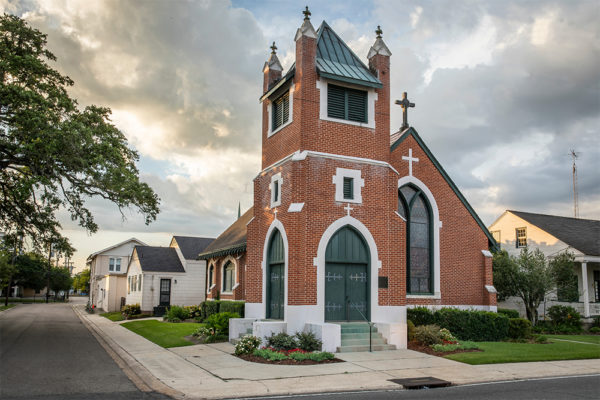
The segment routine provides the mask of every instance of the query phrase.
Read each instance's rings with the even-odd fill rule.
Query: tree
[[[50,289],[54,291],[56,295],[60,291],[67,291],[71,288],[73,283],[73,280],[67,267],[53,267],[50,271]]]
[[[74,276],[73,287],[76,291],[77,290],[84,292],[89,293],[90,273],[90,269],[86,269]]]
[[[566,251],[560,253],[549,261],[549,265],[552,274],[556,282],[557,290],[557,297],[559,301],[566,301],[573,302],[579,300],[579,294],[577,280],[578,280],[577,276],[574,272],[575,267],[574,256],[573,252]]]
[[[43,255],[36,253],[29,253],[17,256],[15,261],[16,273],[14,278],[16,283],[21,286],[32,289],[36,292],[47,286],[47,281],[48,262]]]
[[[56,214],[59,209],[66,209],[74,221],[91,233],[97,232],[98,227],[85,203],[90,197],[99,197],[115,203],[124,219],[123,209],[131,207],[137,208],[144,216],[147,225],[155,220],[159,210],[159,198],[148,185],[140,181],[135,163],[139,157],[137,152],[129,148],[126,138],[109,120],[111,109],[92,105],[80,111],[75,100],[69,97],[67,90],[74,82],[50,67],[48,63],[57,59],[46,47],[46,35],[28,25],[18,17],[5,14],[0,17],[0,232],[22,232],[29,237],[37,248],[63,240]]]
[[[5,298],[5,305],[9,304],[8,303],[8,296],[10,289],[12,278],[14,274],[15,268],[11,261],[11,255],[5,250],[0,250],[0,289],[4,292]]]
[[[549,263],[543,253],[538,249],[531,251],[524,247],[518,257],[511,256],[504,250],[494,254],[493,263],[494,285],[498,292],[499,299],[505,299],[512,296],[517,296],[523,301],[528,319],[535,325],[538,318],[538,308],[548,294],[567,281],[573,273],[572,254],[560,255],[556,257]]]

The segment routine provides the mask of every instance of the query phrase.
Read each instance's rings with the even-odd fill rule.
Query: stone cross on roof
[[[305,9],[302,13],[304,14],[304,20],[310,20],[311,13],[308,8],[308,6],[307,5]]]
[[[270,47],[272,51],[271,54],[276,54],[277,47],[276,46],[274,41],[271,47]]]
[[[407,116],[408,108],[411,107],[415,107],[415,104],[410,102],[407,98],[407,92],[403,92],[402,99],[403,100],[396,100],[395,103],[396,104],[401,106],[403,110],[403,123],[401,127],[400,131],[403,131],[409,127],[407,120]]]

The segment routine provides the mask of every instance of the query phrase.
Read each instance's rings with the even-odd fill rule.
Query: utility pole
[[[578,197],[578,191],[577,170],[576,161],[578,158],[579,154],[575,152],[575,150],[571,148],[570,153],[573,162],[572,167],[572,177],[573,189],[574,211],[574,218],[579,218]]]
[[[49,303],[50,289],[50,280],[51,270],[52,264],[51,266],[52,260],[52,244],[50,241],[49,245],[48,262],[47,282],[47,286],[46,289],[47,289],[46,296],[46,303]]]

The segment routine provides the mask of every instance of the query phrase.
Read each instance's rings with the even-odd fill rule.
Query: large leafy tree
[[[538,319],[538,308],[548,294],[563,286],[572,283],[573,269],[573,255],[569,253],[562,253],[548,262],[544,254],[538,248],[533,251],[523,247],[518,257],[511,256],[504,250],[494,254],[493,262],[494,284],[498,292],[498,296],[500,300],[513,296],[519,297],[523,301],[528,319],[535,325]]]
[[[73,219],[92,234],[99,228],[85,202],[91,197],[96,196],[114,202],[124,217],[123,210],[130,207],[136,208],[144,215],[146,224],[155,220],[159,210],[159,199],[150,187],[141,181],[135,163],[138,159],[137,152],[129,148],[126,138],[110,121],[110,109],[93,105],[81,110],[67,92],[73,81],[48,65],[55,57],[46,47],[46,35],[28,25],[18,17],[5,14],[0,17],[0,231],[19,233],[30,237],[36,246],[59,242],[66,254],[72,250],[60,233],[61,226],[56,216],[58,209],[65,208]]]
[[[73,283],[73,287],[75,290],[79,290],[83,292],[89,293],[90,271],[89,267],[88,268],[75,275]]]
[[[43,255],[36,253],[28,253],[17,256],[15,260],[16,273],[14,277],[14,280],[18,285],[38,291],[47,286],[48,262]]]
[[[56,296],[59,291],[67,291],[71,288],[73,283],[73,280],[67,267],[53,267],[50,271],[50,289],[54,291]]]

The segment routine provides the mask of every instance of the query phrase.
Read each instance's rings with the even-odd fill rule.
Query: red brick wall
[[[222,291],[222,267],[227,260],[229,256],[214,258],[208,261],[207,266],[210,266],[214,262],[215,268],[214,278],[215,286],[207,295],[207,299],[215,299],[218,292],[221,300],[245,300],[245,295],[244,291],[245,285],[245,270],[247,255],[246,257],[246,252],[239,254],[233,254],[232,256],[236,261],[238,267],[236,271],[236,280],[239,284],[238,287],[233,290],[232,294],[224,294]],[[208,275],[206,281],[208,285]],[[207,274],[208,272],[208,267],[207,268]]]
[[[394,151],[391,155],[391,164],[400,172],[400,176],[408,175],[408,162],[401,159],[408,154],[408,149],[412,148],[413,156],[420,160],[413,164],[413,175],[427,186],[435,198],[439,211],[439,216],[443,225],[440,231],[440,278],[441,300],[431,300],[409,299],[407,304],[482,305],[489,304],[488,294],[484,287],[485,284],[491,284],[491,268],[487,270],[481,250],[488,250],[488,239],[473,217],[423,151],[413,137],[409,135]]]

